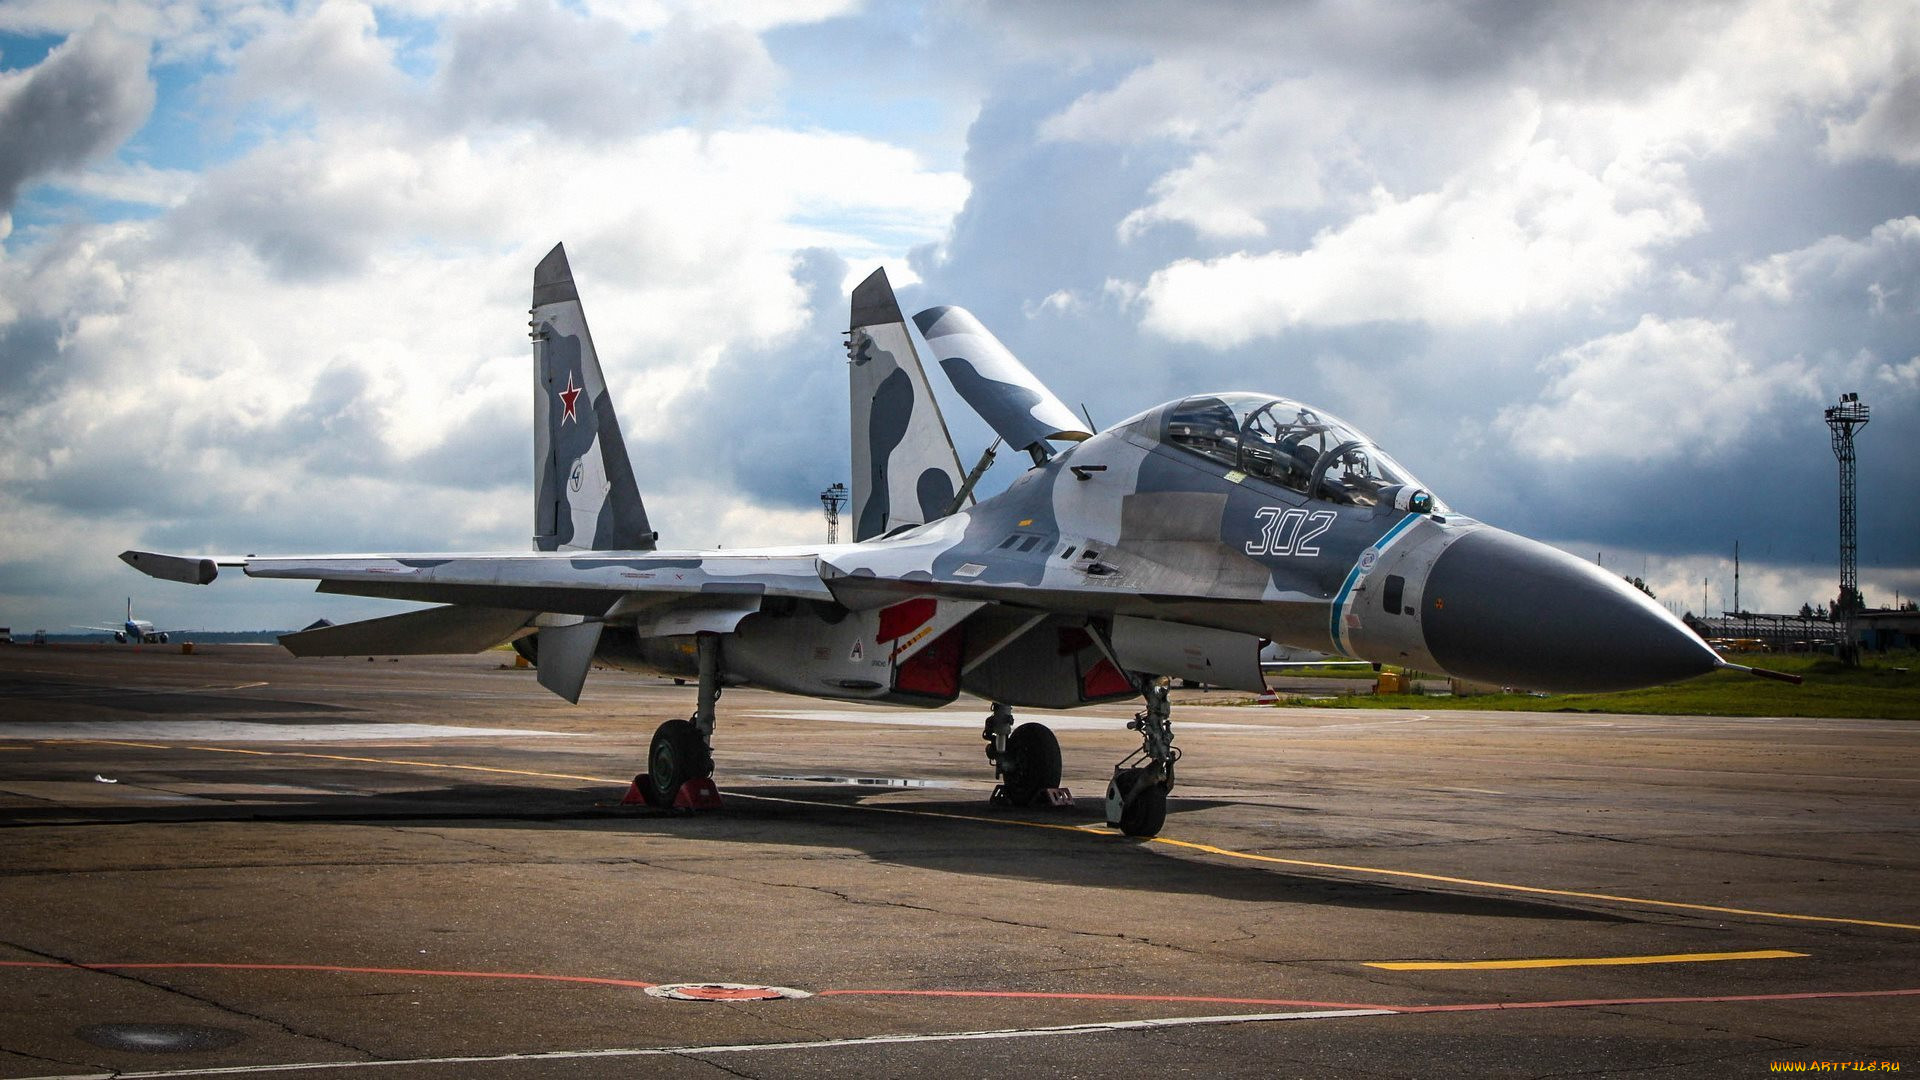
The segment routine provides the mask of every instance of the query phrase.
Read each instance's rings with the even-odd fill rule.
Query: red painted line
[[[1399,1010],[1394,1006],[1302,1000],[1200,996],[1007,991],[847,989],[817,991],[816,996],[912,996],[960,998],[1032,999],[1177,1003],[1232,1004],[1336,1009]]]
[[[526,973],[391,968],[306,964],[262,964],[194,962],[156,963],[70,963],[51,961],[0,961],[0,967],[96,970],[171,970],[196,969],[246,971],[285,971],[520,980],[602,985],[644,989],[658,984],[645,981],[599,977]]]
[[[1427,1005],[1395,1005],[1305,1000],[1202,996],[970,990],[893,989],[830,989],[816,992],[816,996],[881,996],[1227,1004],[1351,1010],[1377,1010],[1403,1014],[1677,1004],[1748,1003],[1889,997],[1920,997],[1920,987],[1880,990],[1794,992],[1790,993],[1492,1002]],[[0,960],[0,968],[91,970],[185,970],[282,971],[515,980],[598,985],[643,989],[660,984],[645,981],[602,977],[528,973],[367,967],[338,965],[189,962],[78,963]]]

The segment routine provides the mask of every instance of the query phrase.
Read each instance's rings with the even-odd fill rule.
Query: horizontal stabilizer
[[[217,564],[214,558],[174,555],[130,550],[121,553],[119,557],[134,568],[154,578],[199,585],[212,582],[218,576]]]
[[[463,605],[449,605],[364,621],[305,630],[283,635],[278,640],[295,656],[475,654],[507,640],[528,624],[535,612]]]
[[[1082,441],[1093,436],[1080,419],[1062,402],[972,314],[961,307],[947,306],[926,309],[913,318],[957,391],[1011,447],[1032,452],[1050,440]]]

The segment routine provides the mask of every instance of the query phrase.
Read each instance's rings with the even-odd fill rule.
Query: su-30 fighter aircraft
[[[121,558],[151,576],[205,585],[226,565],[258,578],[317,579],[319,591],[429,602],[443,606],[282,637],[297,656],[476,652],[508,640],[536,661],[540,683],[577,702],[591,662],[698,680],[694,713],[659,725],[640,784],[649,803],[671,805],[684,784],[712,775],[717,700],[725,686],[745,685],[822,698],[939,707],[965,691],[992,703],[985,733],[1005,801],[1027,805],[1061,783],[1060,745],[1044,724],[1014,724],[1013,707],[1062,708],[1142,696],[1138,748],[1116,766],[1106,797],[1109,822],[1138,837],[1160,830],[1178,758],[1165,682],[1173,678],[1259,691],[1261,645],[1268,642],[1516,687],[1587,692],[1657,685],[1729,666],[1672,615],[1625,582],[1558,550],[1457,514],[1358,430],[1312,405],[1260,393],[1207,393],[1156,406],[1095,435],[965,309],[936,306],[914,319],[957,391],[1031,466],[1001,494],[971,504],[972,476],[964,478],[892,291],[879,271],[855,290],[849,340],[854,406],[854,543],[755,550],[658,550],[563,249],[557,245],[535,268],[531,315],[535,376],[535,551],[522,553],[195,557],[128,551]]]

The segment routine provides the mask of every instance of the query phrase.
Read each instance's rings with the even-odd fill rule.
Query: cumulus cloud
[[[763,101],[778,74],[759,36],[739,24],[702,24],[683,19],[671,20],[643,37],[635,37],[614,20],[574,14],[546,0],[523,0],[512,7],[457,20],[451,26],[435,81],[440,123],[455,128],[474,121],[529,124],[576,140],[630,134],[683,116],[709,120]]]
[[[1683,237],[1700,226],[1700,208],[1657,169],[1630,185],[1608,183],[1536,143],[1494,176],[1457,181],[1441,190],[1402,199],[1376,190],[1373,208],[1342,227],[1321,233],[1307,250],[1180,260],[1152,275],[1142,291],[1144,327],[1169,338],[1226,348],[1303,323],[1337,326],[1411,320],[1441,326],[1505,322],[1520,316],[1599,304],[1643,278],[1649,267],[1648,248]]]
[[[428,139],[451,133],[540,130],[551,138],[582,141],[633,136],[679,120],[712,123],[737,116],[766,101],[780,75],[757,33],[737,21],[705,18],[661,5],[642,7],[574,6],[554,0],[511,0],[462,6],[439,19],[431,46],[406,45],[404,21],[383,30],[379,9],[361,0],[324,0],[315,7],[252,14],[231,31],[230,70],[220,88],[235,107],[258,103],[278,112],[311,113],[319,124],[399,126]],[[403,57],[403,47],[431,55]]]
[[[780,27],[819,22],[857,10],[862,0],[730,0],[722,5],[703,0],[586,0],[583,6],[596,16],[614,19],[634,30],[650,31],[678,18],[702,24],[727,23],[759,33]]]
[[[1881,223],[1862,239],[1831,235],[1803,248],[1775,254],[1742,268],[1743,286],[1749,294],[1776,304],[1804,303],[1813,299],[1832,301],[1872,314],[1920,314],[1920,229],[1920,217],[1908,216]]]
[[[1794,361],[1758,364],[1734,346],[1730,325],[1692,318],[1669,321],[1647,315],[1631,330],[1589,341],[1558,353],[1543,365],[1552,375],[1537,403],[1502,409],[1495,424],[1528,454],[1556,461],[1599,459],[1644,464],[1681,456],[1712,456],[1744,436],[1743,425],[1727,423],[1727,418],[1765,416],[1784,400],[1818,398],[1805,367]]]
[[[1884,157],[1907,164],[1920,163],[1920,75],[1910,75],[1898,82],[1883,88],[1872,97],[1860,115],[1848,121],[1830,121],[1828,127],[1829,149],[1839,157]]]
[[[1910,392],[1920,388],[1920,355],[1916,355],[1902,363],[1896,364],[1882,364],[1875,373],[1877,381],[1893,388]]]
[[[404,78],[395,65],[396,51],[392,42],[381,37],[374,8],[357,0],[323,0],[317,7],[304,11],[269,12],[258,16],[251,38],[234,53],[227,91],[244,100],[255,100],[286,108],[304,108],[324,102],[329,111],[389,107],[404,90]]]
[[[12,208],[22,189],[37,178],[74,170],[115,150],[144,122],[154,106],[155,90],[147,69],[148,48],[144,42],[120,33],[104,22],[96,24],[57,47],[44,61],[27,71],[0,73],[0,213]]]
[[[1210,3],[1156,11],[1152,5],[1118,4],[1091,27],[1062,27],[1062,8],[1043,5],[1027,16],[1001,11],[1035,39],[1040,25],[1088,47],[1109,47],[1151,25],[1168,35],[1167,55],[1131,69],[1114,87],[1079,96],[1042,128],[1051,138],[1137,143],[1158,138],[1183,149],[1184,161],[1161,174],[1118,228],[1129,239],[1156,228],[1186,227],[1225,253],[1174,259],[1145,282],[1144,327],[1170,338],[1223,348],[1299,325],[1345,326],[1379,320],[1457,326],[1595,308],[1644,283],[1660,254],[1704,229],[1706,217],[1688,170],[1703,155],[1733,153],[1773,136],[1797,115],[1845,110],[1863,94],[1877,95],[1855,123],[1835,130],[1835,145],[1886,144],[1884,133],[1913,115],[1902,89],[1913,24],[1897,11],[1869,4],[1839,12],[1768,0],[1712,6],[1415,5],[1403,18],[1381,19],[1368,3],[1299,6]]]

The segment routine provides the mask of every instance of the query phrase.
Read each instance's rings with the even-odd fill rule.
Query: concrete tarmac
[[[690,1076],[1753,1076],[1787,1063],[1920,1063],[1920,725],[1895,722],[1221,707],[1228,695],[1177,694],[1179,782],[1160,838],[1130,841],[1103,827],[1101,797],[1113,763],[1134,746],[1127,705],[1025,715],[1059,731],[1075,808],[993,809],[977,700],[927,712],[726,691],[716,743],[723,810],[672,814],[620,804],[657,723],[692,711],[692,687],[596,671],[579,706],[565,705],[495,653],[465,658],[294,661],[276,647],[0,647],[0,1078],[104,1076],[505,1077]],[[717,984],[789,988],[809,995],[761,1000]],[[693,984],[694,1001],[659,996],[665,984]]]

